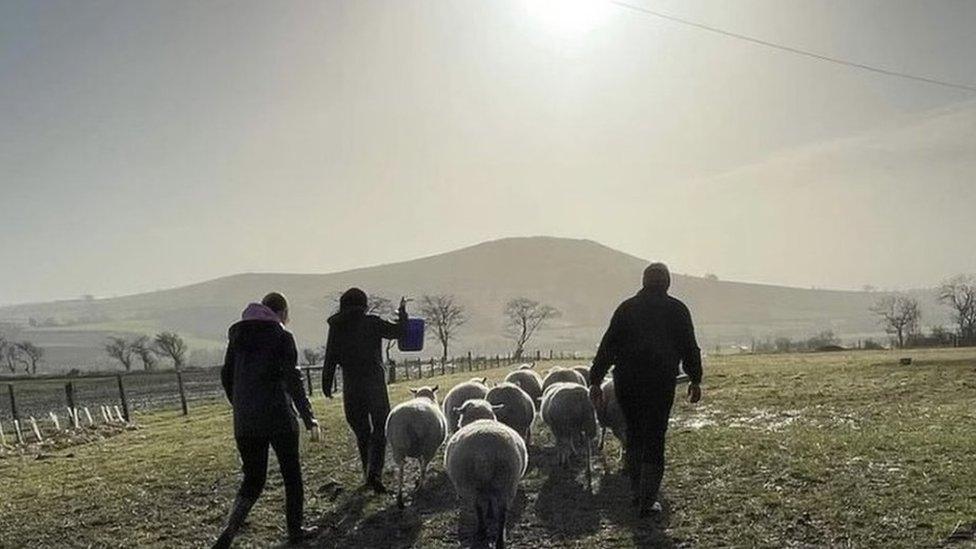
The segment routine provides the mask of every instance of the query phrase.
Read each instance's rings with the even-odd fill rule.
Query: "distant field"
[[[618,473],[617,443],[612,441],[597,464],[595,495],[587,494],[581,463],[566,473],[553,466],[552,441],[545,427],[537,424],[530,466],[511,518],[510,540],[513,547],[798,546],[910,547],[943,545],[954,531],[961,538],[970,535],[976,516],[976,350],[913,351],[914,366],[897,366],[897,352],[715,357],[707,363],[705,399],[699,406],[677,403],[668,447],[670,466],[663,493],[667,512],[659,521],[637,522],[627,506],[626,484]],[[238,464],[230,432],[230,414],[226,403],[198,405],[187,419],[171,411],[137,414],[138,429],[59,452],[44,460],[7,456],[1,460],[0,547],[204,546],[214,538],[226,513],[238,481]],[[324,443],[314,444],[302,439],[307,486],[307,515],[327,531],[312,547],[456,547],[470,536],[472,516],[463,512],[460,526],[456,500],[439,464],[427,487],[401,512],[390,498],[374,497],[360,491],[354,444],[342,421],[340,400],[326,402],[318,396],[313,403],[326,428]],[[267,546],[283,539],[281,482],[273,466],[269,486],[241,539],[241,546]],[[437,380],[443,387],[471,375],[461,373]],[[406,384],[393,389],[394,402],[406,398]],[[504,369],[486,372],[493,380],[503,377]],[[337,482],[343,489],[335,495],[330,482]]]

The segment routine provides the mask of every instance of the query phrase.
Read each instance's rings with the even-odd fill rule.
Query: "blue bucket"
[[[425,323],[424,319],[418,318],[408,318],[404,336],[398,339],[398,349],[403,352],[417,352],[423,349],[425,334]]]

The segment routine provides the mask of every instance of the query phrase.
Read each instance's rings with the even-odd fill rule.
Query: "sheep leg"
[[[606,435],[607,429],[606,427],[602,427],[601,430],[601,434],[598,447],[598,452],[602,453],[603,452]]]
[[[584,431],[583,435],[584,439],[583,444],[585,445],[586,463],[586,475],[588,490],[589,494],[593,495],[593,485],[592,462],[592,452],[591,441]]]
[[[403,509],[404,507],[403,489],[404,481],[404,462],[402,461],[397,464],[398,466],[398,479],[397,504],[398,508]]]
[[[419,492],[425,483],[426,476],[429,463],[429,461],[425,460],[421,460],[420,465],[420,474],[416,488],[416,491]]]
[[[475,502],[475,509],[477,524],[474,539],[474,545],[476,546],[482,542],[487,538],[486,516],[486,512],[481,502]]]
[[[507,502],[500,502],[497,517],[497,533],[495,541],[495,549],[504,549],[505,545],[505,533],[507,513]]]

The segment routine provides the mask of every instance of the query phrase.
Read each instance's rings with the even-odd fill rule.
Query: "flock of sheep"
[[[475,378],[457,385],[449,390],[440,407],[437,403],[437,386],[412,389],[413,398],[394,407],[389,415],[386,427],[387,439],[397,471],[397,504],[403,508],[404,464],[408,457],[420,462],[420,478],[416,488],[422,487],[430,463],[446,439],[445,469],[460,499],[474,508],[477,519],[476,541],[488,541],[488,524],[495,524],[494,545],[496,549],[504,548],[506,516],[528,464],[527,446],[531,439],[531,428],[538,414],[554,435],[560,466],[581,450],[585,451],[587,466],[587,480],[592,491],[591,448],[596,437],[598,421],[602,428],[600,448],[608,428],[621,440],[624,435],[623,417],[613,396],[612,379],[604,383],[605,405],[602,410],[595,410],[586,387],[590,371],[584,366],[569,368],[556,367],[549,370],[543,379],[530,364],[524,364],[508,374],[503,382],[493,385],[485,378]]]

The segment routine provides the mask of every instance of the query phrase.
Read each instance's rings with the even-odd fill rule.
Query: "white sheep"
[[[397,505],[403,507],[404,470],[406,458],[414,458],[420,462],[420,475],[417,485],[419,491],[425,480],[428,466],[447,436],[447,421],[437,404],[436,395],[439,386],[410,389],[415,398],[399,404],[391,410],[386,423],[386,434],[392,457],[398,469]]]
[[[484,399],[489,389],[485,386],[486,378],[474,378],[471,380],[458,384],[449,391],[445,397],[443,403],[443,411],[448,423],[448,433],[452,434],[457,431],[458,427],[459,415],[455,410],[467,401],[474,399]]]
[[[597,411],[597,417],[601,427],[601,433],[598,448],[602,452],[604,445],[607,430],[609,429],[622,445],[626,442],[626,422],[615,391],[614,381],[610,379],[602,383],[603,405]]]
[[[490,417],[484,417],[486,412],[491,413],[492,407],[485,401],[469,401],[459,408],[462,426],[449,440],[445,450],[445,468],[459,498],[467,505],[473,506],[477,518],[476,543],[484,542],[488,536],[488,525],[491,520],[497,525],[493,543],[496,549],[505,549],[505,524],[508,510],[516,495],[519,482],[527,468],[528,456],[525,443],[516,431]]]
[[[596,437],[597,425],[595,412],[587,388],[576,383],[561,382],[553,385],[544,393],[541,411],[543,421],[549,426],[555,438],[558,461],[560,465],[567,465],[571,456],[576,454],[580,445],[585,450],[587,465],[587,482],[592,492],[591,442]]]
[[[503,382],[490,389],[485,399],[493,405],[501,405],[502,409],[496,409],[497,420],[510,427],[520,434],[528,446],[531,441],[531,428],[535,415],[535,404],[530,396],[519,386],[510,382]]]
[[[536,371],[526,368],[521,368],[511,372],[505,377],[505,381],[516,384],[529,395],[537,409],[543,392],[542,385],[542,378]]]
[[[571,368],[578,373],[583,377],[584,381],[584,385],[588,385],[590,377],[590,367],[583,365],[578,365]]]
[[[549,387],[556,383],[574,383],[585,387],[587,383],[583,376],[574,370],[558,366],[550,369],[547,373],[543,381],[542,389],[544,394]]]

